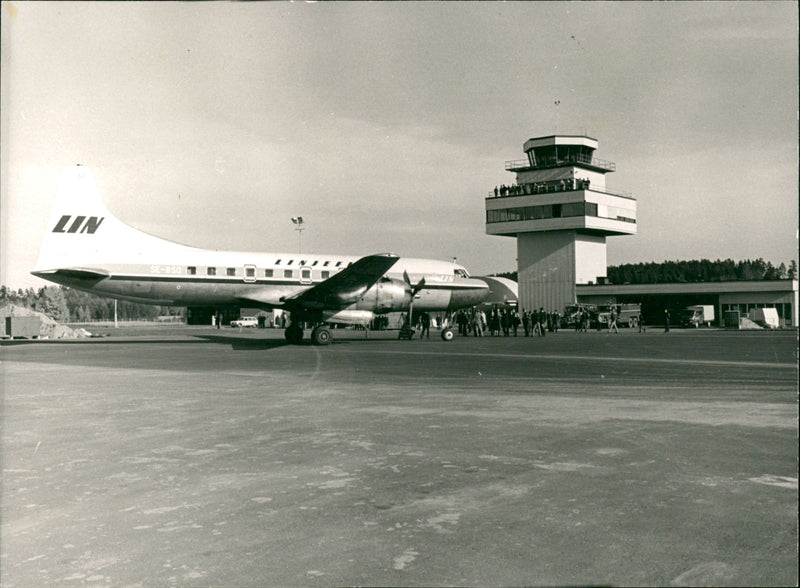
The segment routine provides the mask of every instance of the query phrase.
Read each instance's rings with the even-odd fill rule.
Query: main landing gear
[[[312,330],[311,337],[312,343],[316,345],[329,345],[332,341],[332,334],[330,329],[323,324],[317,326]],[[285,337],[288,342],[292,344],[302,344],[304,333],[302,326],[291,325],[285,329]]]
[[[319,325],[313,329],[311,336],[313,344],[318,345],[329,345],[332,341],[332,335],[331,331],[327,326],[323,325]]]
[[[301,326],[291,325],[285,329],[285,337],[288,342],[292,344],[298,344],[302,343],[303,337],[303,330]]]

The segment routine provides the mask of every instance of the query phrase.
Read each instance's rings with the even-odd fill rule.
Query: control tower
[[[519,308],[529,310],[543,307],[549,312],[563,309],[566,304],[576,301],[576,284],[602,283],[605,279],[607,266],[606,241],[607,236],[636,234],[636,201],[631,195],[606,189],[606,173],[615,171],[615,163],[593,157],[598,144],[596,139],[582,135],[551,135],[529,139],[522,147],[528,159],[505,162],[505,170],[516,174],[516,183],[506,186],[498,186],[486,200],[486,234],[517,237]]]

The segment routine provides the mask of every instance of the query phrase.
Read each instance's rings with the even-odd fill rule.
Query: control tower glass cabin
[[[630,194],[607,190],[605,175],[615,170],[615,163],[593,157],[598,141],[587,136],[552,135],[529,139],[523,146],[527,159],[506,162],[505,169],[516,174],[516,183],[506,186],[497,186],[486,201],[486,234],[517,237],[519,308],[529,310],[543,307],[548,311],[563,310],[564,306],[576,300],[576,284],[596,283],[605,279],[607,263],[606,250],[606,236],[636,234],[636,201]]]

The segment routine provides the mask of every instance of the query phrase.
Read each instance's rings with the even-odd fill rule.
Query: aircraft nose
[[[458,288],[453,290],[451,296],[450,305],[451,309],[463,308],[479,304],[485,300],[489,294],[489,286],[483,281],[479,279],[473,279],[463,279],[456,282]]]

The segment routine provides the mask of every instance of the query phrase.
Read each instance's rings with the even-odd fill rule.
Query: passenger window
[[[236,275],[236,271],[235,268],[227,268],[227,276],[234,276]]]
[[[255,277],[256,271],[255,267],[249,266],[245,268],[246,276],[247,277],[251,278]]]
[[[214,267],[208,267],[207,270],[207,275],[212,276],[216,275],[216,268]]]
[[[321,277],[324,281],[324,279],[328,279],[330,276],[330,271],[328,270],[322,270],[321,273]]]
[[[273,270],[271,269],[265,269],[265,277],[273,277]]]
[[[187,274],[190,275],[196,275],[196,267],[192,266],[188,266],[190,267],[187,267]]]
[[[292,278],[293,276],[293,270],[284,270],[284,277],[287,278]]]

